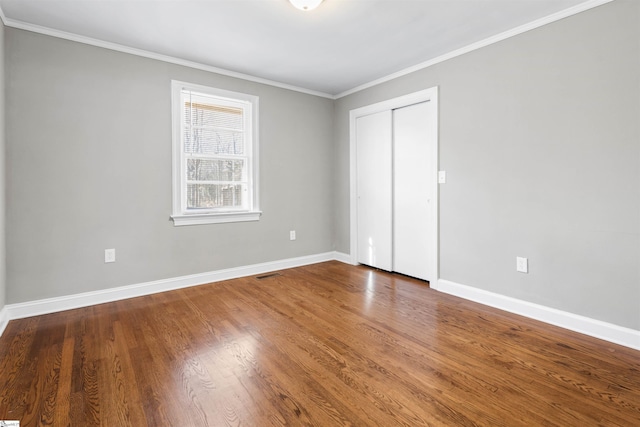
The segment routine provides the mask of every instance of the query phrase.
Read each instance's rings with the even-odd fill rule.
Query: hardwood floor
[[[640,426],[640,352],[580,335],[433,291],[423,282],[362,267],[330,262],[281,271],[278,275],[239,279],[10,322],[0,341],[0,419],[21,419],[21,426],[51,425],[56,426],[377,426]]]

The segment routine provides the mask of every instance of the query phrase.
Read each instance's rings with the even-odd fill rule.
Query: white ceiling
[[[54,30],[168,56],[334,96],[473,44],[557,13],[566,14],[569,8],[583,9],[604,0],[325,0],[316,11],[303,12],[293,8],[286,0],[0,0],[0,4],[6,25],[49,33]]]

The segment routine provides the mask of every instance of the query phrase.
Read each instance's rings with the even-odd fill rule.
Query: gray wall
[[[349,252],[349,110],[433,86],[440,86],[440,166],[448,172],[448,183],[440,188],[441,278],[640,330],[640,2],[619,0],[335,101],[8,28],[5,32],[6,78],[6,185],[7,303],[16,303],[329,251]],[[171,209],[170,79],[181,80],[259,95],[261,112],[261,204],[264,214],[260,222],[184,227],[174,227],[168,219]],[[515,273],[515,256],[529,257],[530,275]],[[103,249],[113,247],[118,251],[116,264],[103,264]],[[298,241],[288,241],[289,229],[297,229]]]
[[[349,146],[348,113],[351,109],[434,86],[440,87],[440,170],[447,170],[447,184],[440,186],[440,278],[639,330],[640,326],[640,2],[621,0],[596,8],[338,100],[335,107],[334,125],[336,176],[336,250],[349,252]],[[529,275],[515,272],[515,256],[529,257]]]
[[[332,142],[333,104],[330,100],[10,28],[6,30],[7,82],[7,303],[17,303],[222,269],[331,251],[333,247]],[[263,215],[259,222],[174,227],[168,218],[171,213],[171,139],[170,84],[171,78],[260,96],[260,196]],[[104,248],[116,248],[117,263],[104,265]],[[289,230],[297,230],[297,241],[289,242]]]
[[[5,59],[5,25],[0,21],[0,311],[5,306],[6,296],[6,266],[5,233],[5,139]]]

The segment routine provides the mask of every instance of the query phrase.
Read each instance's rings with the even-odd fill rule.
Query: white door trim
[[[435,104],[435,113],[432,118],[431,126],[434,143],[431,148],[431,158],[434,163],[433,168],[434,174],[430,183],[434,200],[432,204],[433,214],[429,229],[434,237],[431,264],[434,268],[430,286],[436,290],[439,277],[439,191],[437,173],[439,168],[438,155],[439,140],[438,123],[438,86],[431,88],[355,109],[350,111],[350,255],[352,264],[357,265],[357,206],[356,183],[357,179],[356,168],[356,118],[383,111],[390,110],[428,101]]]

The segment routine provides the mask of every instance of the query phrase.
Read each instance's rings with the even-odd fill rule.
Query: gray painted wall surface
[[[6,199],[7,303],[17,303],[335,250],[349,252],[349,144],[348,113],[351,109],[434,86],[440,86],[440,166],[448,172],[448,183],[441,187],[441,278],[640,330],[640,2],[620,0],[335,101],[13,29],[5,30],[6,80]],[[187,81],[260,95],[261,207],[264,213],[261,222],[174,227],[168,218],[171,211],[170,79]],[[529,257],[531,273],[515,273],[515,256]],[[103,264],[103,249],[113,247],[118,251],[116,264]],[[289,229],[297,229],[298,241],[288,241]]]
[[[331,100],[9,28],[6,32],[7,73],[7,246],[7,303],[15,303],[78,293],[331,251],[333,242],[332,143],[333,104]],[[171,78],[260,96],[260,196],[263,215],[259,222],[174,227],[168,218],[171,213],[171,139],[170,84]],[[105,248],[116,248],[116,264],[104,264]],[[289,241],[289,230],[297,230],[297,241]]]
[[[349,252],[349,168],[349,110],[430,87],[440,87],[440,169],[447,171],[447,184],[440,186],[440,278],[639,330],[640,321],[640,2],[623,0],[610,3],[338,100],[335,106],[336,251]],[[515,272],[515,256],[529,257],[529,275]]]
[[[6,296],[6,262],[5,237],[6,233],[5,228],[5,148],[5,74],[5,27],[0,21],[0,311],[5,306]]]

